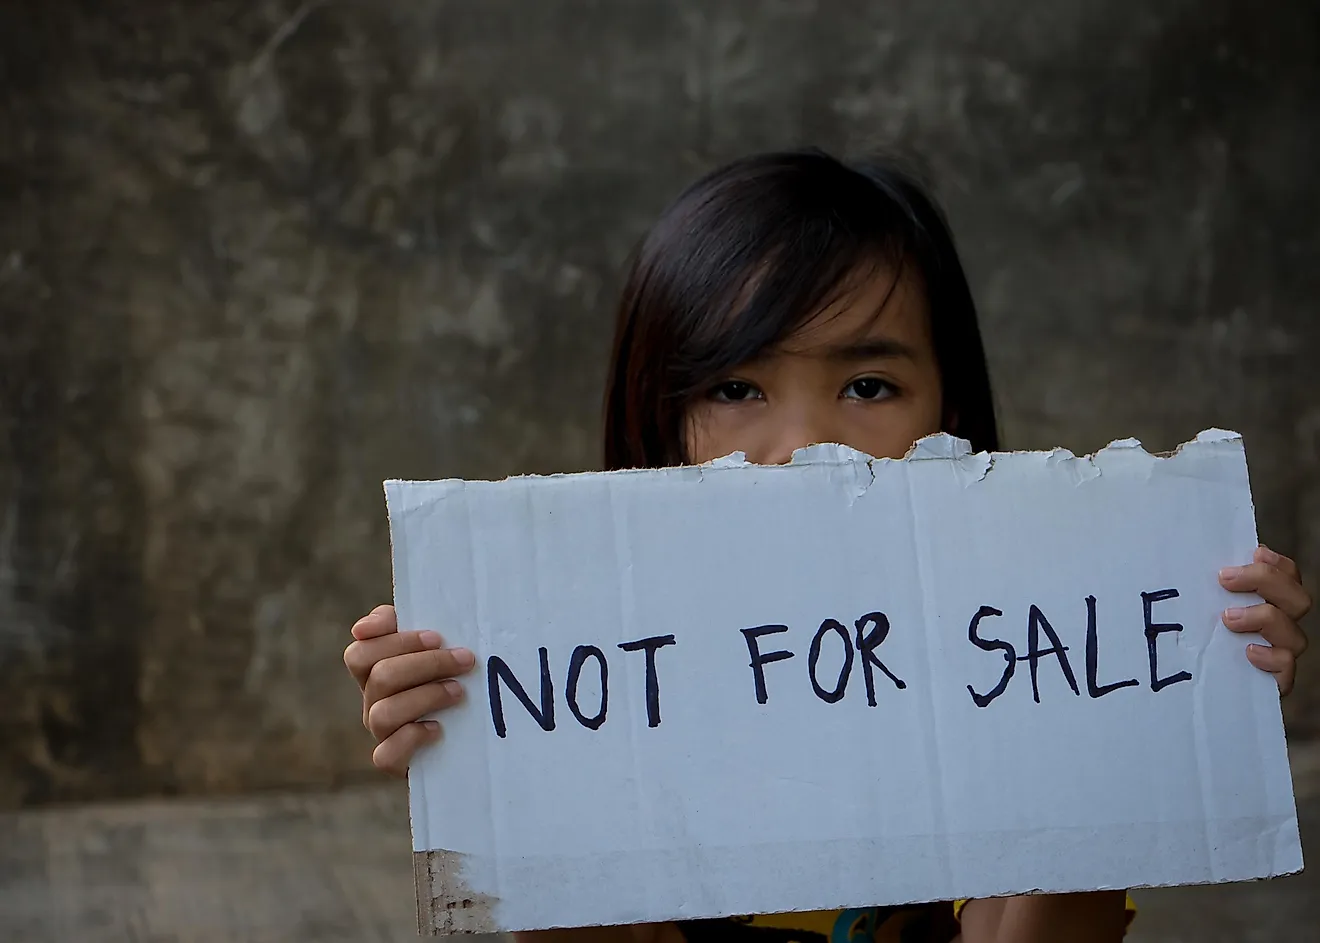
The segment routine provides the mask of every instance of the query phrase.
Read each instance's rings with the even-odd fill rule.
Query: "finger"
[[[475,663],[475,655],[465,648],[442,649],[403,654],[376,662],[371,669],[364,686],[365,694],[370,704],[420,685],[461,675],[471,669]]]
[[[406,776],[409,764],[416,751],[422,747],[439,739],[441,735],[440,725],[434,721],[424,721],[405,725],[376,747],[373,753],[373,763],[378,769],[399,777]]]
[[[1290,558],[1274,551],[1262,543],[1253,554],[1253,561],[1273,566],[1290,578],[1300,583],[1301,579],[1300,571],[1296,563]]]
[[[1224,624],[1234,632],[1258,632],[1272,646],[1292,652],[1295,657],[1301,656],[1306,650],[1308,643],[1307,637],[1298,624],[1276,607],[1268,604],[1261,604],[1250,607],[1226,609],[1223,615]]]
[[[384,660],[406,654],[439,649],[443,646],[443,638],[437,633],[431,631],[411,632],[400,632],[350,643],[344,651],[344,663],[361,688],[365,688],[369,676],[373,667]]]
[[[355,640],[363,640],[380,637],[397,631],[397,620],[395,608],[391,605],[383,605],[375,607],[372,612],[360,618],[350,630]]]
[[[1291,692],[1294,684],[1296,660],[1292,653],[1285,650],[1271,648],[1267,646],[1252,644],[1247,647],[1247,658],[1254,666],[1275,676],[1281,696],[1285,696]]]
[[[1310,596],[1300,584],[1271,565],[1259,562],[1237,567],[1229,567],[1220,571],[1220,584],[1232,592],[1254,592],[1267,602],[1277,606],[1291,619],[1298,621],[1310,610],[1312,601]]]
[[[366,726],[375,738],[382,742],[392,736],[399,730],[431,713],[451,706],[463,698],[462,684],[450,679],[439,682],[434,682],[411,688],[398,694],[371,703],[367,709]]]

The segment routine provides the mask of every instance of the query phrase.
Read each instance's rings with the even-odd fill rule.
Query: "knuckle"
[[[446,649],[441,649],[429,653],[432,657],[431,661],[435,678],[449,678],[459,673],[457,661],[452,653]]]
[[[351,673],[358,674],[368,669],[370,665],[362,646],[362,642],[354,641],[345,648],[343,654],[343,659],[345,666]]]
[[[433,709],[441,709],[452,706],[460,699],[461,693],[455,690],[452,682],[441,682],[432,684],[433,690],[429,699]]]
[[[402,772],[399,768],[398,762],[390,745],[382,743],[372,753],[373,764],[380,770],[393,776],[400,776]]]
[[[366,710],[367,728],[378,740],[385,740],[393,731],[390,727],[390,708],[386,700],[378,700],[370,705]]]
[[[1266,603],[1255,608],[1261,609],[1261,626],[1262,630],[1268,629],[1287,628],[1291,621],[1286,613],[1279,606],[1272,603]]]
[[[371,666],[367,675],[364,690],[369,698],[373,701],[378,701],[394,691],[399,679],[399,666],[394,659],[382,659]]]
[[[445,649],[426,652],[428,678],[442,678],[447,676],[449,664],[452,660]]]

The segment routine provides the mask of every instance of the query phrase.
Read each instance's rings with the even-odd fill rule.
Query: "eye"
[[[742,380],[729,380],[718,384],[709,391],[709,398],[716,401],[733,403],[764,398],[764,394],[752,384]]]
[[[848,382],[841,395],[845,398],[873,401],[883,400],[895,395],[896,391],[893,385],[886,381],[877,377],[861,377]]]

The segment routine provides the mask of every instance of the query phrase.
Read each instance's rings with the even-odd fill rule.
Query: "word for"
[[[889,634],[890,626],[888,618],[881,612],[870,612],[855,620],[856,643],[842,624],[832,618],[824,620],[812,640],[808,656],[808,673],[815,694],[826,703],[836,703],[844,697],[856,654],[860,654],[868,705],[876,706],[874,669],[879,668],[899,690],[905,689],[907,685],[885,666],[875,654],[875,650]],[[763,666],[795,657],[793,652],[783,650],[766,653],[760,650],[759,640],[763,637],[788,631],[788,625],[770,624],[741,630],[748,647],[757,703],[765,704],[768,698]],[[826,689],[820,683],[816,672],[824,640],[832,633],[836,633],[844,647],[844,661],[832,688]]]

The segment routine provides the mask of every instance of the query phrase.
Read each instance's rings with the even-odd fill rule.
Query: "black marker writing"
[[[966,686],[976,706],[983,708],[987,706],[1005,690],[1014,673],[1017,660],[1016,651],[1011,643],[997,639],[983,640],[978,633],[979,622],[985,617],[990,616],[998,617],[1003,615],[1002,611],[988,606],[981,606],[969,624],[968,637],[970,642],[980,649],[988,652],[1003,651],[1006,663],[1000,679],[994,688],[985,695],[977,694],[971,685]]]
[[[854,659],[854,654],[852,642],[845,627],[835,619],[825,619],[811,642],[808,661],[809,675],[813,689],[818,697],[827,703],[835,703],[844,697]],[[833,689],[828,691],[821,687],[817,678],[816,669],[821,652],[823,637],[830,632],[835,632],[842,638],[845,654],[843,664]]]
[[[759,704],[766,704],[767,698],[763,666],[772,663],[794,657],[793,653],[788,651],[779,651],[768,653],[761,653],[758,641],[762,636],[787,632],[789,626],[780,624],[771,624],[741,630],[748,647],[750,658],[750,666],[753,671],[756,697]]]
[[[1075,695],[1080,695],[1077,683],[1066,655],[1067,647],[1063,645],[1059,637],[1038,606],[1032,605],[1029,610],[1028,631],[1028,654],[1018,659],[1028,661],[1033,690],[1033,698],[1036,703],[1040,703],[1038,684],[1038,668],[1039,660],[1048,655],[1053,655],[1057,658],[1063,673],[1070,687]],[[1039,630],[1043,628],[1051,643],[1051,647],[1043,650],[1039,649]]]
[[[501,679],[541,727],[544,731],[551,732],[555,728],[553,690],[549,667],[548,650],[542,646],[539,650],[540,666],[540,692],[541,706],[538,711],[522,685],[505,662],[497,656],[489,656],[487,668],[488,692],[492,718],[497,735],[502,738],[508,734],[504,714],[500,686]]]
[[[890,622],[883,612],[873,612],[864,615],[855,622],[857,651],[860,654],[869,707],[876,707],[875,687],[873,667],[878,667],[893,683],[898,690],[906,689],[906,684],[889,670],[883,662],[875,655],[875,651],[886,639],[890,630]],[[872,626],[868,633],[864,628],[868,626]]]
[[[1098,639],[1097,630],[1096,599],[1092,594],[1086,597],[1087,613],[1087,629],[1085,655],[1086,661],[1086,677],[1088,694],[1092,698],[1098,698],[1113,691],[1138,684],[1137,680],[1133,679],[1102,685],[1097,684],[1098,664]]]
[[[608,666],[603,652],[597,646],[581,645],[575,648],[571,656],[567,679],[566,697],[569,708],[575,717],[583,726],[593,730],[599,729],[606,719],[608,700]],[[577,690],[581,672],[585,662],[588,657],[596,659],[599,665],[600,685],[600,703],[598,711],[593,717],[587,717],[581,712],[577,699]]]
[[[1142,592],[1144,620],[1150,673],[1150,684],[1153,692],[1157,692],[1170,685],[1185,681],[1191,680],[1192,676],[1188,671],[1181,671],[1166,678],[1158,678],[1156,640],[1159,635],[1168,632],[1182,632],[1183,626],[1178,623],[1152,623],[1152,607],[1155,602],[1178,597],[1180,592],[1171,588],[1150,593]]]
[[[659,699],[659,684],[655,656],[660,648],[676,644],[675,635],[655,636],[631,642],[621,643],[617,647],[626,652],[645,651],[645,693],[649,728],[657,727],[661,722]]]

